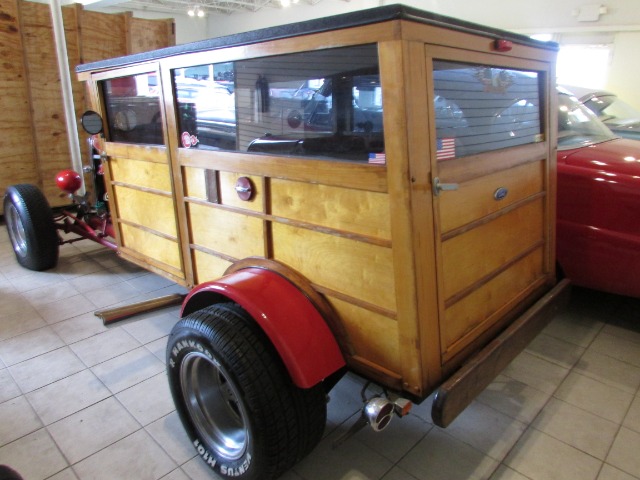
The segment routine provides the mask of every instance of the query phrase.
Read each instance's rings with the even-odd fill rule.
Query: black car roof
[[[526,36],[457,19],[398,4],[390,5],[273,27],[194,42],[141,53],[83,64],[76,67],[78,73],[87,71],[117,67],[178,55],[251,44],[266,41],[286,38],[384,22],[391,20],[407,20],[469,33],[482,35],[490,38],[510,40],[517,43],[552,50],[558,50],[557,44],[552,42],[541,42]]]

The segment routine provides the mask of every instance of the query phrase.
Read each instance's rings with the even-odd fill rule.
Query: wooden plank
[[[327,160],[300,159],[263,155],[247,154],[236,152],[218,152],[193,149],[180,149],[177,153],[180,165],[202,168],[212,168],[217,170],[235,172],[250,172],[254,175],[302,181],[380,192],[387,192],[387,170],[385,166],[377,165],[365,165]]]
[[[194,250],[193,255],[195,282],[199,284],[204,282],[213,280],[222,277],[231,264],[231,262],[227,260],[214,255],[208,254],[202,251]]]
[[[271,212],[274,216],[301,221],[326,227],[391,240],[390,226],[389,198],[387,194],[314,184],[274,179],[271,182]]]
[[[0,64],[0,133],[2,140],[0,144],[0,163],[3,172],[0,178],[0,195],[4,195],[7,186],[18,183],[31,183],[39,185],[40,180],[36,167],[36,153],[34,149],[31,135],[32,127],[32,120],[30,112],[31,102],[28,86],[28,74],[25,63],[20,10],[18,2],[14,0],[1,0],[0,5],[0,56],[2,60]]]
[[[144,226],[150,229],[157,231],[174,238],[177,238],[176,226],[172,198],[157,195],[144,191],[135,190],[127,187],[115,186],[114,190],[118,203],[118,219]],[[161,256],[161,252],[147,252],[153,259],[157,256]]]
[[[117,14],[107,15],[102,13],[83,10],[82,15],[82,27],[81,31],[82,53],[82,63],[86,63],[125,55],[127,51],[124,18],[122,14]]]
[[[128,14],[125,18],[125,27],[127,38],[127,54],[144,52],[175,45],[175,25],[173,19],[150,19],[136,18]]]
[[[539,247],[496,276],[476,288],[468,295],[449,306],[445,311],[444,318],[441,322],[441,337],[443,363],[455,355],[471,341],[478,336],[480,331],[487,328],[492,315],[504,306],[505,299],[510,299],[516,297],[530,285],[543,276],[543,248]]]
[[[179,252],[179,246],[177,242],[159,236],[131,225],[123,224],[118,225],[122,231],[124,247],[147,257],[149,262],[153,260],[156,265],[162,268],[162,264],[172,267],[169,271],[174,272],[181,269],[181,260]]]
[[[239,260],[251,256],[264,256],[264,246],[263,242],[264,232],[264,225],[261,219],[239,213],[231,212],[218,208],[190,203],[188,207],[189,224],[191,228],[191,242]]]
[[[478,280],[496,270],[511,259],[543,239],[543,213],[543,198],[538,200],[506,214],[489,223],[443,242],[443,280],[444,286],[443,297],[447,299],[473,284]]]
[[[525,164],[459,184],[459,190],[450,194],[443,194],[440,199],[441,231],[445,233],[482,217],[487,216],[539,192],[545,188],[545,163],[540,161]],[[498,200],[494,196],[497,190],[502,188],[508,191],[505,198]]]
[[[361,308],[355,305],[328,295],[326,298],[342,320],[343,328],[345,329],[349,344],[354,354],[386,370],[395,372],[400,377],[401,366],[400,357],[400,349],[398,337],[398,326],[397,322],[385,316]]]
[[[274,259],[282,262],[299,272],[313,283],[392,311],[396,311],[396,303],[392,255],[391,249],[306,229],[275,223],[272,227]]]
[[[112,158],[109,160],[112,178],[111,176],[112,181],[121,181],[133,185],[164,191],[170,193],[171,191],[171,179],[168,165],[162,163],[142,162],[129,159],[117,158]]]
[[[466,363],[439,388],[435,395],[432,407],[432,417],[435,424],[443,428],[448,426],[493,380],[531,341],[568,302],[570,290],[570,282],[565,279],[545,295],[482,350]]]

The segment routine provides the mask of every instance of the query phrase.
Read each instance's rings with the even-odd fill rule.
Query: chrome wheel
[[[6,217],[6,222],[10,239],[15,253],[21,257],[25,257],[27,252],[27,245],[25,231],[18,212],[13,204],[9,203],[7,210],[5,213]]]
[[[191,352],[185,356],[180,369],[180,381],[186,407],[197,431],[206,444],[219,455],[229,460],[239,459],[246,452],[249,437],[247,425],[247,416],[236,387],[222,367],[217,361],[199,352]]]

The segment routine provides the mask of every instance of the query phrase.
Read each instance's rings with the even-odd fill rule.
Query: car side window
[[[434,103],[438,160],[447,160],[540,141],[542,137],[540,80],[538,72],[514,70],[488,65],[478,65],[437,60],[433,63]]]
[[[384,149],[382,94],[376,44],[321,50],[173,70],[173,79],[179,114],[178,121],[181,147],[213,150],[227,150],[264,154],[333,159],[377,163],[384,163]]]
[[[164,145],[162,119],[161,115],[157,79],[156,73],[146,73],[142,74],[109,79],[101,82],[102,89],[105,101],[109,141],[116,142],[155,145]]]

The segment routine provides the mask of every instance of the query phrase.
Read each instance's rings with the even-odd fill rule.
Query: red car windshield
[[[558,99],[558,146],[559,150],[564,150],[582,147],[614,139],[616,136],[599,120],[593,112],[578,102],[576,98],[564,93],[559,92]]]

